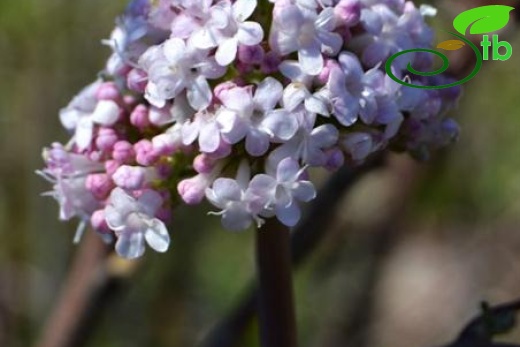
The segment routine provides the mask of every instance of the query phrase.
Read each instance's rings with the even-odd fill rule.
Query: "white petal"
[[[312,95],[305,100],[305,108],[310,112],[319,114],[325,116],[329,116],[329,109],[327,101],[323,98],[318,97],[314,95]]]
[[[269,147],[269,136],[264,133],[257,131],[252,131],[247,134],[246,139],[246,150],[250,155],[255,156],[260,156],[264,155],[267,151]]]
[[[208,30],[206,27],[195,32],[191,37],[189,43],[193,44],[193,46],[199,49],[207,49],[212,48],[217,46],[221,40],[220,36],[216,32]]]
[[[233,37],[226,40],[219,45],[216,52],[215,58],[218,64],[222,66],[226,66],[230,64],[235,59],[237,52],[237,47],[238,43],[236,38]]]
[[[331,6],[322,10],[319,15],[315,22],[315,26],[320,29],[328,31],[332,31],[335,29],[336,25],[334,10]]]
[[[200,74],[209,79],[216,79],[221,77],[226,73],[227,69],[225,67],[218,65],[214,59],[215,58],[208,58],[203,61],[197,65],[198,71],[199,69]]]
[[[252,216],[241,204],[235,203],[228,209],[226,209],[222,217],[222,223],[223,227],[231,231],[241,231],[246,229],[251,226],[252,222]]]
[[[236,87],[222,92],[220,96],[220,99],[226,108],[230,109],[237,112],[242,113],[251,113],[253,108],[253,99],[251,89],[249,88]],[[245,116],[249,116],[248,114]]]
[[[65,108],[67,109],[62,109],[59,114],[60,120],[63,126],[68,130],[73,130],[76,128],[78,120],[83,116],[84,116],[84,114],[77,110],[70,108]]]
[[[197,110],[202,110],[208,107],[212,99],[212,94],[211,89],[206,79],[202,76],[198,76],[192,83],[187,86],[187,96],[190,106]]]
[[[308,79],[308,75],[304,73],[299,62],[295,61],[284,61],[279,65],[279,69],[282,74],[289,79],[294,82],[299,82],[304,83],[304,81]]]
[[[147,242],[150,247],[156,251],[161,253],[167,251],[170,243],[170,237],[167,229],[163,222],[158,219],[153,219],[151,223],[152,223],[150,227],[146,230],[144,235]]]
[[[164,42],[163,52],[168,61],[175,64],[181,60],[185,58],[186,52],[186,45],[183,39],[177,38],[172,38]]]
[[[305,85],[301,83],[297,82],[296,83],[292,83],[288,85],[285,89],[283,93],[283,102],[284,108],[288,110],[288,111],[292,111],[303,102],[309,93]]]
[[[237,113],[229,110],[223,110],[218,113],[217,120],[223,138],[231,144],[234,144],[240,141],[246,136],[248,128],[244,121],[239,117]]]
[[[266,196],[266,200],[271,199],[274,193],[277,183],[275,179],[272,176],[264,174],[256,174],[252,179],[249,185],[249,189],[253,194],[262,196]]]
[[[321,71],[324,65],[324,61],[318,45],[314,44],[308,47],[298,49],[298,58],[304,72],[310,75],[318,75]]]
[[[276,206],[276,215],[280,222],[289,227],[292,227],[296,225],[300,219],[301,215],[300,209],[297,203],[294,200],[291,205],[285,206]]]
[[[159,193],[151,189],[147,189],[138,197],[137,202],[141,210],[152,218],[163,203],[163,199]]]
[[[201,152],[211,153],[217,150],[220,143],[220,135],[219,130],[216,123],[212,121],[212,123],[207,124],[200,129],[200,133],[198,141]]]
[[[118,120],[120,111],[118,105],[114,101],[108,100],[101,100],[97,105],[92,115],[92,120],[96,123],[107,126],[111,126]]]
[[[340,34],[323,31],[319,31],[317,34],[319,40],[322,46],[321,49],[322,52],[329,56],[335,56],[340,50],[343,44],[343,40]]]
[[[115,246],[116,252],[121,256],[128,259],[134,259],[142,256],[145,250],[144,239],[143,234],[138,232],[131,232],[129,233],[125,233],[119,236]]]
[[[262,40],[264,35],[262,27],[258,23],[254,22],[245,22],[240,25],[236,36],[239,43],[247,46],[251,46],[259,44]],[[247,0],[245,1],[251,1]]]
[[[185,123],[184,123],[182,127],[181,134],[182,132],[182,141],[184,145],[189,145],[193,143],[197,138],[199,134],[200,128],[200,122],[195,121],[191,122],[189,121]]]
[[[245,20],[250,17],[253,13],[257,5],[257,0],[238,0],[233,4],[232,11],[233,9],[233,14],[236,19],[241,22]]]
[[[312,130],[311,135],[313,142],[321,148],[325,148],[329,147],[333,145],[338,141],[339,133],[337,129],[334,125],[330,124],[324,124]]]
[[[93,129],[94,125],[90,117],[83,117],[78,121],[75,133],[75,140],[77,145],[80,150],[84,150],[91,144],[93,133]]]
[[[283,87],[281,83],[277,80],[271,77],[267,77],[258,85],[253,99],[257,107],[264,111],[269,111],[273,109],[281,98],[283,93]]]
[[[112,206],[108,205],[109,206],[106,206],[104,211],[105,217],[106,222],[110,229],[114,230],[115,231],[120,230],[125,227],[124,226],[125,220],[125,216],[122,214]]]
[[[297,161],[291,158],[285,158],[278,164],[276,172],[276,178],[278,182],[292,182],[296,180],[298,175],[300,171],[300,167]]]
[[[219,178],[215,180],[212,187],[214,193],[221,201],[240,201],[241,194],[241,190],[238,184],[235,180],[227,178]]]
[[[261,125],[263,129],[268,129],[271,134],[275,136],[273,140],[280,141],[278,140],[286,141],[293,137],[298,129],[298,123],[297,119],[293,115],[288,112],[284,110],[275,110],[266,115],[266,116],[262,121]]]
[[[309,201],[313,200],[316,196],[316,191],[313,184],[309,181],[302,181],[297,183],[296,187],[292,190],[293,197],[300,201],[308,202]]]

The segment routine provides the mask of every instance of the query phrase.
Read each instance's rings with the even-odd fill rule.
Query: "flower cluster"
[[[315,198],[316,191],[307,174],[308,167],[320,167],[333,170],[345,165],[358,165],[373,153],[389,149],[410,152],[423,158],[433,148],[447,144],[457,136],[458,129],[453,120],[444,117],[444,111],[455,103],[459,93],[457,88],[440,91],[404,87],[388,78],[381,66],[388,57],[401,50],[431,46],[432,32],[423,17],[435,14],[434,8],[396,0],[134,0],[120,19],[110,38],[104,41],[113,51],[100,78],[80,92],[60,113],[61,123],[73,136],[66,145],[55,144],[44,150],[46,168],[38,172],[54,185],[50,194],[60,203],[60,220],[81,219],[78,237],[86,224],[107,238],[116,238],[116,251],[123,257],[134,258],[142,255],[146,244],[160,253],[167,250],[170,240],[166,227],[172,208],[181,203],[198,204],[205,199],[213,205],[225,228],[238,231],[254,225],[260,226],[266,218],[275,218],[291,228],[299,221],[301,204]],[[405,74],[406,63],[395,61],[395,74],[418,84],[428,82]],[[431,58],[417,54],[413,57],[413,67],[431,67]]]

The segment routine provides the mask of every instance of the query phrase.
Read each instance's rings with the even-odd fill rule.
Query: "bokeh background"
[[[427,163],[417,164],[405,155],[392,155],[386,168],[368,174],[343,198],[334,215],[333,226],[294,276],[300,346],[434,347],[452,340],[472,316],[477,315],[482,299],[494,304],[520,297],[520,92],[519,88],[520,66],[519,41],[512,26],[506,34],[513,47],[513,57],[507,62],[490,62],[473,81],[465,86],[465,94],[454,114],[460,122],[462,130],[458,143],[438,153]],[[35,346],[58,299],[79,246],[71,245],[76,224],[57,221],[58,207],[52,199],[38,196],[50,186],[33,172],[42,166],[41,149],[54,141],[67,142],[68,136],[59,124],[58,112],[80,88],[93,80],[109,54],[109,49],[100,44],[101,39],[108,37],[116,16],[125,6],[125,0],[0,0],[0,346]],[[102,308],[85,337],[86,346],[108,347],[167,346],[196,346],[240,299],[254,273],[254,232],[230,233],[220,229],[218,218],[204,216],[208,206],[175,210],[172,230],[173,242],[170,251],[164,255],[148,252],[138,267]],[[448,27],[456,12],[449,1],[439,4],[440,14],[433,22],[437,28]],[[240,346],[256,346],[256,329],[254,323],[248,327]],[[520,343],[520,331],[505,337],[507,341]],[[326,182],[327,173],[315,172],[314,176],[318,182]]]

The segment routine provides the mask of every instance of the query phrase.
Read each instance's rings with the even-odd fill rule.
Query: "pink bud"
[[[130,115],[130,123],[140,129],[144,129],[150,125],[150,122],[148,117],[149,115],[149,111],[148,109],[145,105],[141,104],[136,106]]]
[[[150,166],[154,164],[160,157],[159,153],[154,150],[153,146],[151,141],[144,139],[134,144],[134,148],[136,155],[136,162],[141,165],[146,166]]]
[[[175,134],[169,133],[164,133],[154,137],[152,140],[152,144],[153,150],[156,154],[161,155],[168,156],[174,153],[181,145],[181,138],[177,139],[176,138]]]
[[[335,15],[340,18],[340,23],[347,27],[351,27],[356,25],[359,21],[361,14],[361,6],[359,0],[342,0],[335,6],[334,11]]]
[[[114,129],[110,128],[101,128],[98,130],[98,134],[96,140],[96,144],[97,148],[103,151],[110,151],[112,150],[114,145],[117,141],[118,137]]]
[[[117,160],[107,160],[104,165],[105,167],[106,174],[110,176],[119,168],[120,164]]]
[[[108,226],[106,222],[104,211],[103,209],[96,211],[92,213],[90,221],[92,226],[97,232],[102,233],[110,233],[111,231]]]
[[[199,173],[210,173],[213,169],[215,166],[215,159],[203,153],[204,154],[200,154],[196,157],[195,158],[193,162],[193,168]]]
[[[114,82],[103,82],[99,87],[96,93],[96,98],[99,100],[109,100],[116,101],[120,99],[121,95],[119,90],[117,86]]]
[[[97,174],[92,174],[88,175],[86,181],[85,185],[87,190],[88,190],[93,194],[95,198],[99,200],[103,200],[107,198],[110,192],[114,186],[111,180],[107,174],[103,173],[99,173]]]
[[[186,204],[191,205],[199,204],[203,199],[205,195],[205,190],[209,185],[209,181],[207,177],[200,174],[191,178],[183,180],[178,184],[177,188],[178,192],[182,199]]]
[[[320,73],[317,77],[318,81],[323,84],[327,84],[330,74],[331,70],[339,66],[335,60],[331,59],[326,59],[324,67]]]
[[[119,141],[114,144],[113,152],[112,153],[112,157],[116,160],[121,163],[130,163],[134,160],[135,154],[134,147],[129,142],[122,140],[124,141]]]
[[[135,190],[143,188],[144,184],[145,184],[146,168],[126,165],[121,165],[115,172],[112,176],[112,179],[117,186],[124,189]]]

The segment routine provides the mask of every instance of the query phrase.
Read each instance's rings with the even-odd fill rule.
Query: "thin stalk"
[[[261,347],[297,347],[297,339],[292,279],[291,252],[290,244],[291,240],[289,230],[278,222],[275,218],[271,218],[256,233],[257,270],[258,274],[258,305]]]

